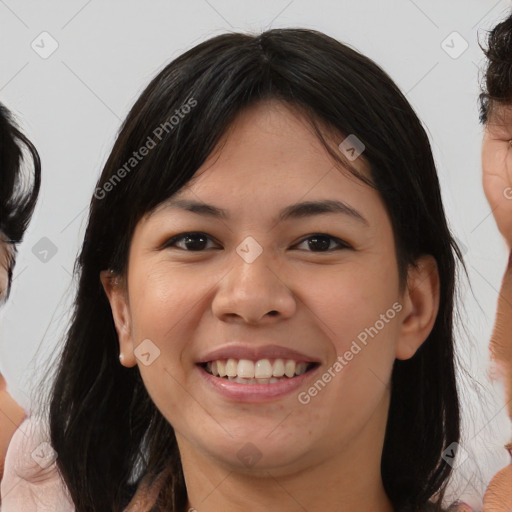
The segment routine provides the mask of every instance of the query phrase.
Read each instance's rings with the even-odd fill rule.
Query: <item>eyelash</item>
[[[333,252],[334,250],[347,249],[354,249],[351,245],[344,241],[336,237],[323,233],[314,233],[304,238],[295,245],[298,245],[312,238],[317,237],[327,238],[336,242],[339,247],[333,249],[329,249],[324,251],[307,251],[305,252],[322,253]],[[201,232],[197,232],[184,232],[176,235],[167,240],[162,246],[161,249],[169,248],[173,247],[176,242],[181,240],[188,236],[202,236],[211,240],[213,239],[205,233]],[[204,250],[189,250],[177,248],[186,252],[204,252]]]

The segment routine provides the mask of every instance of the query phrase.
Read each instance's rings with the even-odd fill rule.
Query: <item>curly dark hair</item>
[[[487,40],[487,49],[481,47],[487,58],[487,65],[485,71],[484,80],[482,86],[482,91],[479,96],[480,106],[480,122],[484,124],[488,122],[493,109],[497,104],[512,103],[512,12],[508,18],[498,24],[489,32]]]

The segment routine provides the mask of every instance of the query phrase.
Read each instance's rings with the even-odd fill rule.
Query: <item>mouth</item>
[[[319,366],[320,363],[278,358],[274,359],[262,359],[255,361],[247,359],[238,359],[231,358],[227,359],[221,359],[197,364],[209,375],[220,380],[241,384],[250,385],[270,385],[293,380],[298,378],[312,371]]]
[[[248,360],[222,359],[218,360],[196,363],[199,375],[208,389],[213,391],[216,395],[235,403],[263,403],[283,399],[296,393],[314,379],[322,363],[296,360],[268,359],[254,361]]]

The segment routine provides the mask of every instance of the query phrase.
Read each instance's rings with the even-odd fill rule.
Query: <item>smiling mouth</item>
[[[203,368],[205,372],[219,379],[242,384],[272,384],[284,381],[292,380],[309,372],[319,366],[319,363],[297,362],[293,360],[288,360],[278,359],[272,360],[266,359],[255,362],[248,360],[227,359],[223,360],[210,361],[205,363],[199,363],[199,366]]]

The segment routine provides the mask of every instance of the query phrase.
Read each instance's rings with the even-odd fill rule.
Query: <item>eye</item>
[[[208,241],[213,239],[203,232],[185,232],[174,236],[169,239],[162,245],[161,249],[173,247],[190,252],[200,252],[205,249]],[[341,249],[352,249],[352,246],[340,239],[326,234],[318,233],[308,236],[295,246],[308,242],[308,247],[313,252],[330,252]],[[336,243],[338,247],[330,248],[332,240]],[[183,244],[181,247],[178,246],[179,242]]]
[[[185,249],[182,247],[177,247],[188,252],[198,252],[202,251],[205,247],[207,241],[212,240],[209,236],[204,233],[200,232],[188,232],[184,233],[181,233],[172,237],[163,244],[162,248],[166,248],[170,247],[177,246],[176,242],[181,242],[182,240],[185,245]]]
[[[318,250],[314,250],[311,252],[332,252],[333,250],[346,249],[352,249],[352,246],[340,239],[326,234],[318,233],[309,236],[299,243],[302,244],[308,241],[308,248],[320,249]],[[333,241],[339,246],[333,249],[329,249],[331,241]]]

